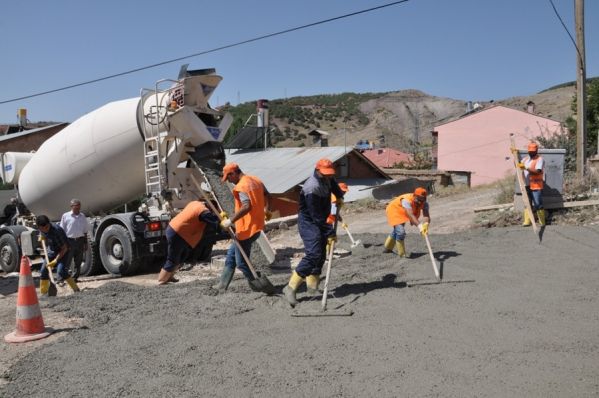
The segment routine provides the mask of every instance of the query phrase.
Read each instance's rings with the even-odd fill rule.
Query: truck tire
[[[109,273],[117,275],[131,275],[138,269],[142,259],[136,257],[134,253],[132,239],[127,229],[123,225],[114,224],[109,226],[102,232],[98,252],[103,266]]]
[[[102,263],[98,257],[98,249],[94,243],[88,237],[88,249],[85,254],[84,259],[81,265],[80,272],[80,276],[90,276],[100,274],[103,270]]]
[[[6,233],[0,237],[0,266],[5,273],[15,272],[19,270],[19,266],[20,252],[16,240],[14,236],[8,233]]]

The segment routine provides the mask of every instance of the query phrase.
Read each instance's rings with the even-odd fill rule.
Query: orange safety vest
[[[192,201],[178,214],[170,221],[169,226],[193,248],[200,242],[204,232],[206,224],[199,219],[200,214],[208,210],[204,204],[198,201]]]
[[[235,213],[237,213],[242,206],[239,194],[241,192],[245,193],[249,198],[251,205],[251,210],[241,218],[235,221],[235,226],[237,238],[241,240],[245,240],[264,229],[265,221],[265,216],[264,209],[265,205],[264,194],[264,186],[261,180],[255,176],[243,175],[239,181],[235,186],[233,190],[233,194],[235,201]]]
[[[528,176],[529,178],[529,185],[531,190],[542,190],[544,185],[544,172],[543,170],[538,174],[533,174],[529,172]],[[536,171],[536,164],[540,157],[538,156],[532,160],[528,169],[532,169]],[[530,156],[528,159],[530,160]]]
[[[329,224],[334,224],[336,217],[335,215],[331,214],[327,217],[327,218],[326,222]],[[331,193],[331,203],[336,204],[336,201],[337,199],[335,195]]]
[[[399,196],[390,202],[386,208],[387,220],[389,225],[394,226],[408,222],[409,222],[409,219],[407,211],[401,204],[402,200],[407,200],[411,203],[413,215],[418,219],[423,208],[426,202],[420,203],[415,200],[415,195],[412,193],[408,193]]]

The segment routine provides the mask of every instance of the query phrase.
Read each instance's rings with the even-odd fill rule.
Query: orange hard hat
[[[315,168],[322,174],[325,175],[335,175],[335,169],[332,161],[328,159],[324,158],[318,161]]]
[[[225,165],[223,169],[223,174],[222,181],[226,181],[227,178],[230,173],[240,170],[238,164],[234,163],[229,163]]]
[[[427,193],[426,189],[422,187],[419,187],[415,189],[414,194],[418,196],[427,197]]]
[[[528,144],[527,151],[530,152],[537,152],[538,150],[538,146],[535,142],[531,142]]]
[[[338,184],[339,188],[344,192],[348,192],[349,189],[346,183],[341,182],[339,183]]]

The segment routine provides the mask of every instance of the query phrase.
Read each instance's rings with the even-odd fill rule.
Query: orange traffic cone
[[[17,302],[16,321],[16,328],[14,332],[8,334],[4,337],[6,342],[17,343],[31,341],[41,339],[50,335],[54,331],[50,328],[46,328],[44,324],[36,292],[35,286],[31,272],[29,259],[24,255],[21,261]]]

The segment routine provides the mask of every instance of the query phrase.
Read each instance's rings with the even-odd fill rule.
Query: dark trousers
[[[82,261],[84,260],[86,244],[86,237],[80,237],[78,238],[68,238],[70,248],[69,253],[70,255],[66,262],[67,265],[72,267],[71,270],[71,276],[76,280],[80,275],[80,270]],[[71,265],[71,260],[73,262]]]
[[[324,263],[326,259],[327,234],[319,226],[307,221],[301,217],[298,217],[298,228],[300,236],[304,244],[305,250],[305,255],[297,266],[295,271],[302,277],[305,277],[309,275],[320,275]]]

